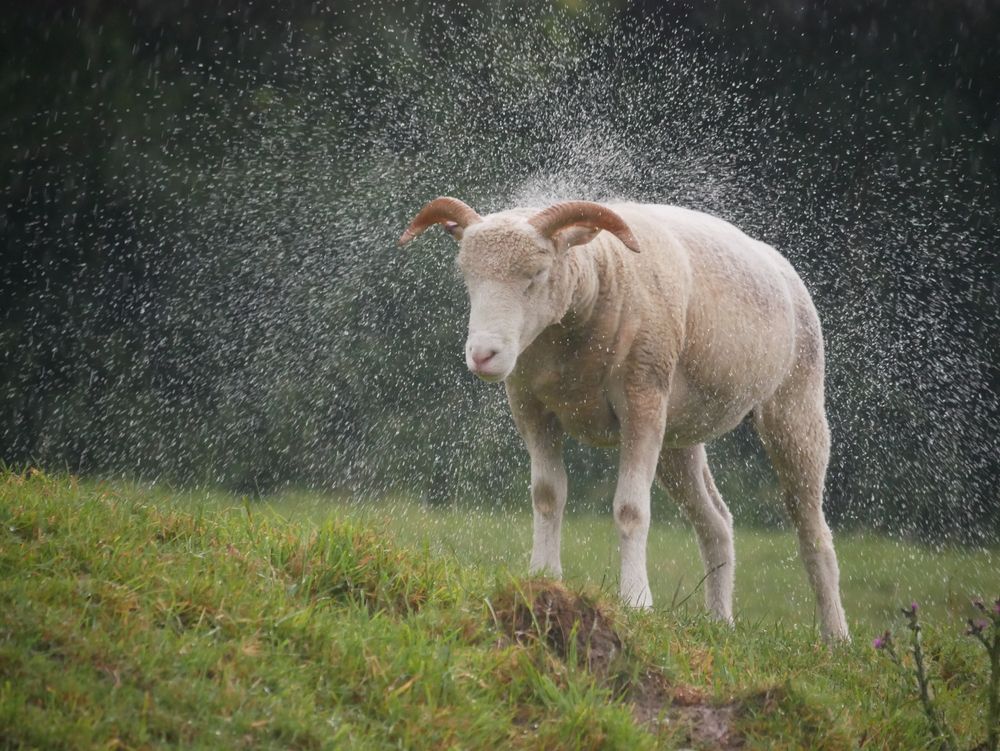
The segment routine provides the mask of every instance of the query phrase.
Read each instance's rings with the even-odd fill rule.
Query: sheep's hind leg
[[[849,639],[848,629],[839,591],[839,569],[831,533],[822,511],[822,496],[829,455],[830,441],[821,390],[799,388],[778,393],[755,412],[756,427],[767,450],[783,490],[785,507],[797,531],[800,554],[817,600],[822,637],[827,641]]]
[[[732,518],[715,485],[708,467],[704,444],[680,449],[664,449],[661,453],[657,471],[658,478],[669,494],[683,509],[695,530],[706,574],[705,585],[705,600],[708,611],[717,619],[731,623],[735,564]]]

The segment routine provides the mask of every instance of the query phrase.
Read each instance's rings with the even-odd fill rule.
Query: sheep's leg
[[[556,578],[561,578],[560,544],[561,526],[567,495],[567,479],[560,442],[536,441],[529,449],[531,460],[531,489],[533,508],[533,541],[530,568],[530,573],[545,573]]]
[[[822,637],[827,641],[850,638],[839,591],[839,569],[831,534],[822,510],[822,496],[829,455],[830,439],[823,403],[821,379],[817,388],[815,376],[809,389],[800,387],[779,392],[755,412],[756,427],[768,452],[782,487],[785,507],[797,531],[800,554],[817,600]]]
[[[652,607],[652,597],[649,585],[646,564],[646,549],[650,518],[650,494],[662,445],[666,414],[666,400],[657,394],[644,397],[633,396],[627,405],[626,417],[623,421],[618,480],[613,506],[614,516],[619,533],[621,560],[620,594],[626,603],[639,608]]]
[[[657,470],[658,478],[672,498],[681,506],[695,530],[706,574],[705,585],[705,601],[708,611],[717,619],[731,623],[735,564],[732,518],[715,485],[708,467],[704,443],[692,447],[663,450]]]
[[[554,415],[546,412],[543,405],[530,394],[518,392],[511,384],[506,383],[508,399],[516,426],[529,452],[531,463],[531,490],[533,509],[533,542],[529,569],[531,573],[545,573],[556,578],[561,578],[560,543],[562,518],[567,496],[567,478],[562,453],[563,433]]]

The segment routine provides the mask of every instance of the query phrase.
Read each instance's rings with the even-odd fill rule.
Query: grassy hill
[[[859,531],[836,533],[835,541],[841,568],[841,587],[849,624],[857,638],[867,641],[900,619],[900,606],[918,599],[923,615],[961,629],[968,611],[970,593],[1000,595],[1000,550],[950,546],[934,547]],[[524,575],[530,555],[532,513],[526,488],[522,504],[503,511],[465,506],[428,506],[403,498],[387,497],[364,503],[312,493],[290,493],[266,499],[265,506],[285,518],[319,525],[344,518],[389,536],[397,543],[481,568]],[[779,630],[805,630],[808,639],[817,632],[814,598],[800,562],[794,530],[742,527],[737,513],[735,617]],[[648,544],[649,577],[656,607],[694,615],[702,611],[703,592],[694,590],[704,574],[694,533],[671,500],[659,493],[654,498],[653,517]],[[603,511],[575,513],[572,491],[562,537],[564,580],[574,589],[591,587],[616,592],[619,565],[618,540],[610,509],[612,490]],[[230,496],[201,491],[188,494],[183,502],[190,508],[235,506],[243,502]],[[181,499],[175,494],[163,498],[175,506]]]
[[[0,748],[594,748],[933,748],[927,723],[907,686],[864,636],[832,650],[817,643],[813,630],[743,617],[733,629],[710,623],[693,606],[646,613],[626,612],[599,588],[572,579],[568,586],[515,577],[503,563],[464,563],[375,520],[351,518],[346,507],[332,506],[319,524],[308,516],[291,520],[232,498],[197,503],[159,491],[31,473],[0,474]],[[961,624],[944,610],[926,625],[926,648],[933,658],[936,699],[967,749],[984,738],[986,664],[978,644],[961,635]],[[901,558],[932,554],[901,549]]]

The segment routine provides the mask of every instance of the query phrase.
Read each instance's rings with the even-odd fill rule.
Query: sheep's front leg
[[[529,448],[531,459],[531,491],[533,507],[533,541],[530,568],[530,573],[545,573],[556,578],[561,578],[560,546],[561,524],[567,496],[567,479],[560,444],[542,441]]]
[[[613,505],[615,521],[619,532],[621,561],[620,593],[623,600],[634,607],[647,608],[652,607],[652,597],[649,586],[646,562],[646,549],[650,518],[650,495],[663,439],[666,415],[666,399],[658,395],[650,395],[643,397],[632,397],[627,406],[623,422],[618,481]]]
[[[561,526],[567,495],[567,478],[562,453],[562,431],[555,416],[546,412],[542,404],[529,393],[520,392],[508,381],[506,387],[514,421],[530,455],[531,465],[531,492],[533,508],[533,540],[530,567],[530,573],[545,573],[556,578],[561,578],[560,546]]]

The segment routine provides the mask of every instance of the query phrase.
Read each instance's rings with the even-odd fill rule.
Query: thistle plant
[[[980,642],[986,650],[990,661],[990,678],[988,692],[987,733],[986,750],[996,751],[1000,745],[1000,597],[989,607],[980,599],[975,600],[972,605],[986,617],[969,618],[966,633]]]
[[[910,606],[901,610],[907,621],[907,626],[911,633],[911,645],[910,650],[913,656],[914,664],[912,671],[906,667],[897,650],[891,631],[887,630],[873,642],[873,646],[884,653],[898,668],[902,674],[907,675],[912,672],[922,707],[934,734],[940,741],[943,748],[953,751],[957,748],[953,733],[945,725],[934,703],[929,679],[926,668],[921,635],[922,628],[918,618],[918,603],[912,602]]]
[[[950,751],[957,750],[957,740],[935,704],[922,643],[922,629],[918,616],[919,605],[913,601],[910,606],[902,609],[910,635],[910,652],[913,658],[913,668],[908,667],[900,656],[891,630],[887,630],[873,640],[873,647],[886,655],[897,667],[918,694],[923,710],[941,747]],[[987,717],[987,739],[984,745],[977,746],[977,750],[997,751],[1000,743],[1000,597],[989,607],[980,599],[973,601],[973,605],[984,617],[969,618],[966,634],[978,640],[987,651],[990,662]]]

